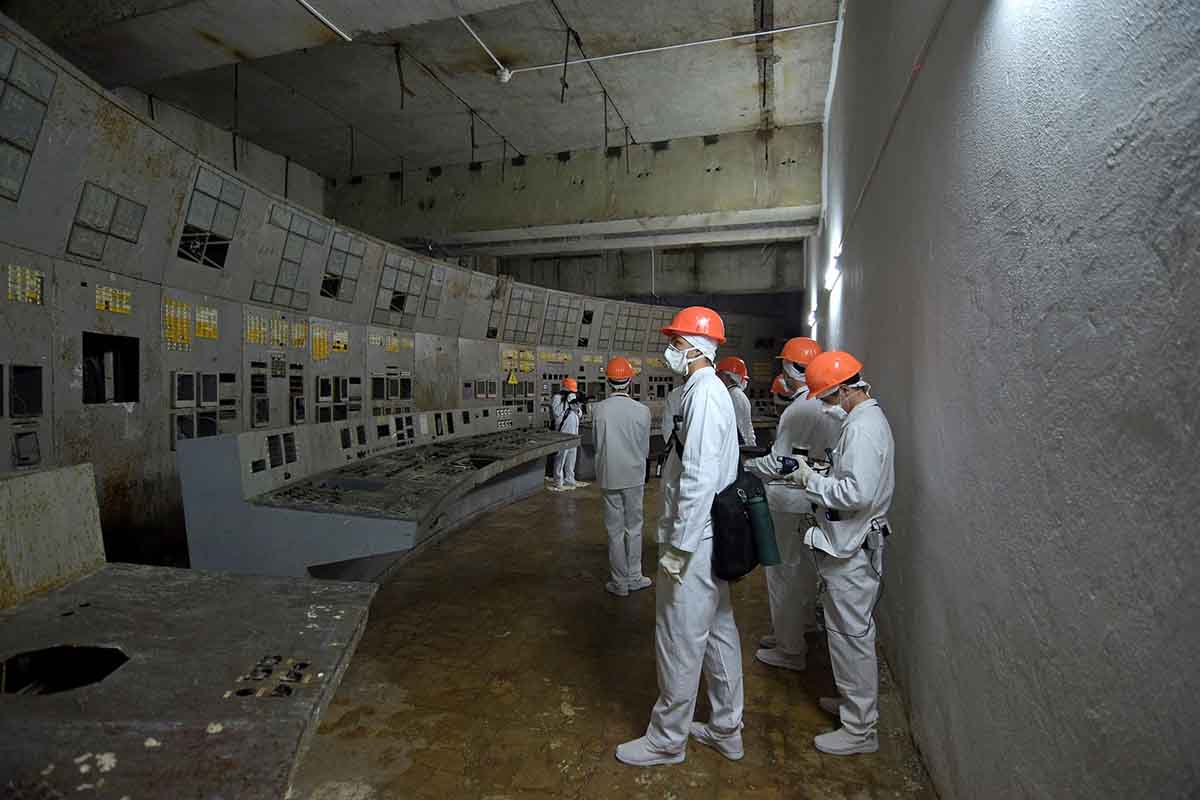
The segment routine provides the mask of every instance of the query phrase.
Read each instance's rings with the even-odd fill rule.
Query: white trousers
[[[577,448],[571,448],[559,452],[555,464],[555,475],[558,485],[574,485],[576,481],[575,478],[575,468]]]
[[[659,696],[654,706],[646,735],[651,745],[660,750],[675,753],[685,748],[693,716],[702,671],[706,679],[712,714],[709,723],[717,735],[733,736],[741,730],[744,706],[743,677],[739,637],[733,613],[729,584],[711,574],[712,538],[703,540],[691,557],[679,585],[662,570],[656,578],[656,616],[655,641]]]
[[[826,597],[824,611],[831,661],[836,685],[843,702],[840,708],[841,723],[851,734],[864,735],[875,731],[878,719],[878,665],[875,647],[876,630],[872,614],[880,589],[883,552],[860,549],[851,558],[839,559],[820,551],[816,552],[817,567],[825,584]]]
[[[644,485],[640,485],[623,489],[603,490],[603,517],[608,539],[611,579],[617,586],[632,586],[642,578],[643,504]]]
[[[772,517],[782,562],[779,566],[765,567],[771,622],[779,651],[789,655],[804,655],[808,651],[804,636],[806,630],[813,627],[818,581],[810,549],[803,542],[802,520],[811,519],[805,515],[772,510]]]

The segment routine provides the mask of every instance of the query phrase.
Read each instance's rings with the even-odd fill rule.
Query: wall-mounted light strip
[[[347,42],[352,41],[352,37],[342,30],[320,11],[316,8],[307,0],[297,0],[297,2],[309,12],[313,16],[334,33]]]

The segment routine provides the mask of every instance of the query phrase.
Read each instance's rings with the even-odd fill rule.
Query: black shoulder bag
[[[774,529],[765,494],[765,488],[759,477],[739,468],[737,476],[731,484],[714,496],[711,511],[713,530],[712,570],[715,576],[726,581],[737,581],[749,574],[760,562],[757,541],[774,543]],[[682,417],[677,416],[670,439],[682,463],[684,445],[679,435]]]

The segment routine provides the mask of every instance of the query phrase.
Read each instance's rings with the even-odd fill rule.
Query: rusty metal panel
[[[56,443],[62,464],[92,463],[95,469],[102,519],[106,532],[115,532],[165,520],[178,510],[180,501],[167,427],[162,413],[167,401],[168,372],[164,367],[161,320],[162,290],[161,286],[59,260],[55,266],[56,326],[53,337],[54,356],[52,375]],[[86,336],[112,337],[109,341],[130,346],[137,362],[105,364],[102,358],[88,357]],[[135,369],[132,394],[118,392],[113,372],[127,373]],[[89,391],[99,392],[96,381],[110,394],[88,397]]]
[[[499,343],[466,339],[458,339],[459,399],[462,407],[482,407],[498,405],[502,402],[508,406],[508,385],[506,381],[507,373],[501,368]]]
[[[459,407],[461,399],[458,357],[459,353],[458,340],[454,338],[417,333],[415,337],[416,348],[414,374],[414,406],[418,411]]]
[[[105,564],[105,555],[91,464],[0,477],[0,609],[14,605],[30,595],[59,586],[95,571]]]
[[[0,474],[56,466],[59,462],[54,435],[56,424],[53,384],[56,347],[53,334],[59,317],[54,301],[54,263],[52,259],[0,244],[0,367]]]
[[[134,236],[130,225],[116,223],[77,237],[91,239],[88,245],[74,247],[70,258],[154,282],[162,279],[162,267],[173,242],[180,203],[195,156],[161,135],[75,77],[72,71],[59,66],[13,38],[23,56],[37,61],[51,74],[44,116],[39,129],[31,132],[29,160],[17,203],[5,203],[0,218],[0,239],[43,253],[58,256],[66,255],[87,182],[102,187],[147,210]]]

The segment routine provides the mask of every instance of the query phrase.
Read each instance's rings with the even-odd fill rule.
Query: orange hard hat
[[[692,306],[677,312],[669,325],[661,329],[662,333],[668,336],[677,336],[698,335],[710,338],[721,344],[725,342],[725,331],[724,324],[720,316],[714,310],[701,306]]]
[[[806,337],[793,337],[786,342],[777,358],[782,359],[806,366],[817,356],[823,352],[819,344],[813,339]]]
[[[787,382],[783,374],[778,374],[773,380],[770,393],[784,397],[792,397],[796,392],[788,386]]]
[[[835,388],[861,372],[863,365],[854,356],[842,351],[828,351],[820,354],[807,365],[805,377],[810,397],[819,398],[827,394]]]
[[[572,392],[578,392],[578,387],[577,383],[574,378],[568,377],[562,380],[562,388]]]
[[[624,357],[617,356],[609,360],[606,366],[605,372],[607,379],[617,382],[624,381],[630,379],[635,376],[635,371],[631,363]]]
[[[745,363],[741,358],[734,356],[727,356],[716,363],[716,371],[721,372],[729,372],[737,375],[744,380],[748,379],[749,375],[748,369]]]

